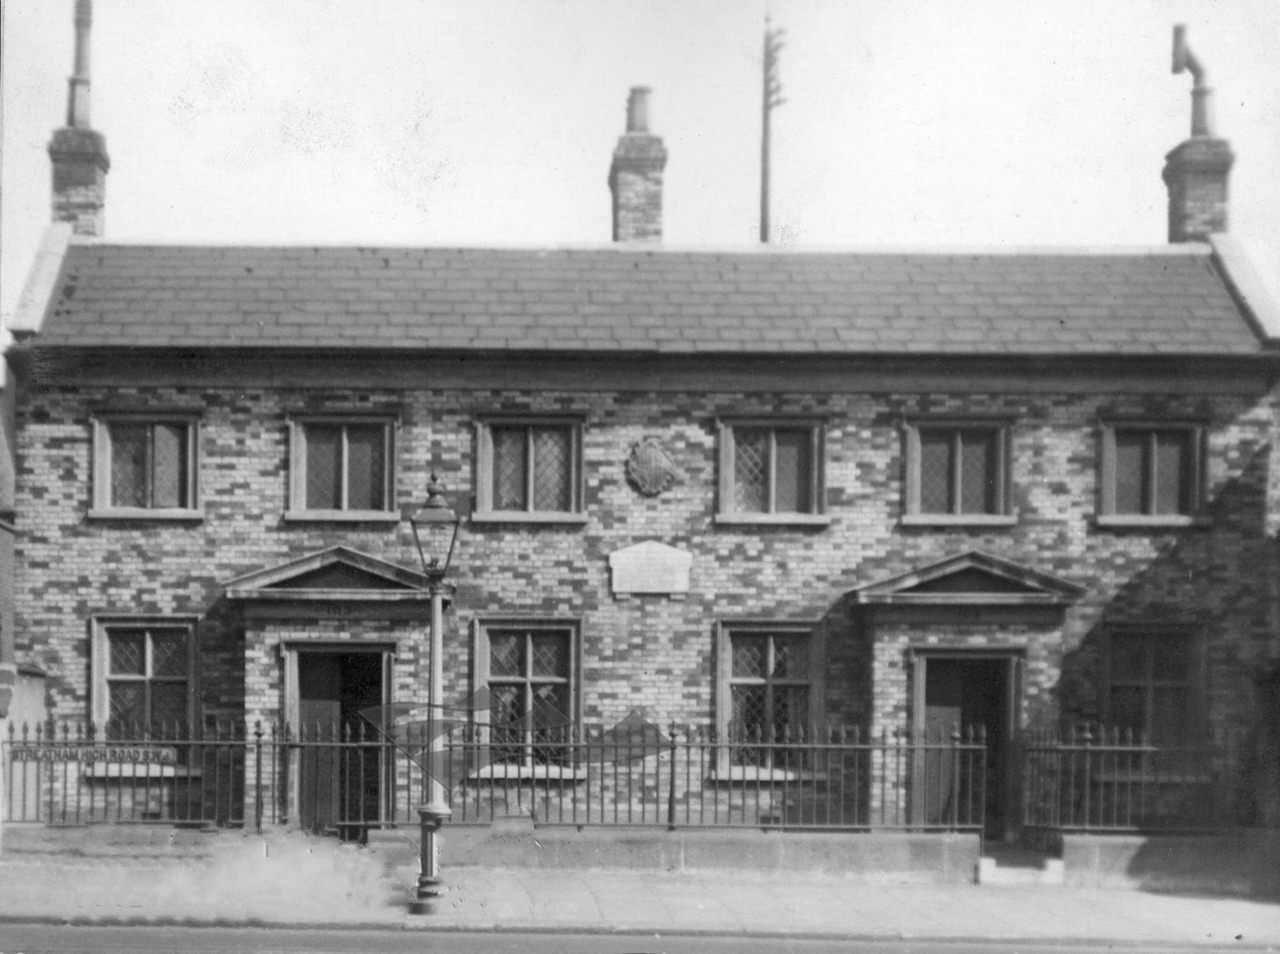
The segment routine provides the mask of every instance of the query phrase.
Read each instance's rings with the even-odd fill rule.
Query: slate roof
[[[685,251],[618,246],[593,249],[521,249],[302,247],[206,247],[72,242],[39,337],[40,347],[233,347],[331,349],[562,351],[737,354],[761,353],[1023,355],[1244,355],[1263,350],[1205,247],[1162,247],[1145,252],[881,253],[757,251]]]

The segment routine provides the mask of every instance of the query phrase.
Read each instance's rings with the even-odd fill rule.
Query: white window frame
[[[565,713],[577,727],[581,725],[583,692],[581,687],[582,631],[580,620],[571,618],[503,617],[488,617],[472,621],[472,692],[488,689],[491,679],[491,655],[490,632],[517,629],[565,632],[569,645],[569,711]],[[539,778],[577,780],[586,778],[586,766],[571,764],[537,763],[530,752],[522,759],[491,763],[471,773],[469,779],[479,781],[512,778]],[[481,745],[490,743],[491,711],[486,707],[473,714]]]
[[[372,522],[397,522],[401,519],[396,503],[396,439],[397,421],[394,416],[385,414],[332,413],[296,415],[290,418],[290,485],[289,506],[284,519],[297,521]],[[343,494],[345,499],[348,477],[345,444],[346,426],[382,425],[384,437],[384,505],[383,509],[307,508],[307,428],[314,425],[339,426],[344,427]]]
[[[732,723],[733,705],[732,686],[742,681],[732,675],[732,637],[739,635],[783,635],[808,639],[808,685],[809,709],[805,727],[817,723],[825,709],[825,626],[815,621],[726,620],[716,622],[715,682],[715,721],[718,740],[726,740]],[[717,745],[714,779],[721,781],[738,781],[769,777],[790,778],[798,776],[796,772],[768,766],[734,764],[730,744]]]
[[[718,502],[715,523],[726,524],[825,526],[831,522],[825,510],[825,428],[822,422],[812,418],[764,417],[725,417],[718,420],[719,438],[719,471]],[[777,430],[801,430],[809,434],[810,485],[809,490],[811,505],[808,511],[776,511],[774,496],[776,454],[773,450]],[[770,433],[769,509],[764,511],[741,511],[736,509],[736,447],[735,434],[738,429],[767,429]]]
[[[902,521],[904,525],[978,526],[990,527],[1013,526],[1018,522],[1012,499],[1012,422],[1006,419],[986,417],[976,418],[941,417],[908,420],[905,424],[905,469],[904,502]],[[938,512],[922,510],[921,431],[950,431],[954,450],[964,431],[977,431],[996,434],[996,510],[992,513]],[[953,498],[960,501],[958,472],[951,475]],[[959,466],[959,455],[954,453],[955,467]]]
[[[198,728],[196,723],[198,690],[196,681],[198,669],[197,617],[185,615],[151,615],[135,616],[105,615],[93,617],[91,629],[91,669],[90,714],[93,725],[102,732],[106,732],[110,714],[108,686],[110,671],[109,636],[113,630],[169,630],[183,632],[187,643],[187,671],[185,675],[187,690],[187,733],[194,734]],[[155,678],[149,673],[139,678],[149,681]],[[147,653],[149,670],[150,649]]]
[[[1100,422],[1100,449],[1099,490],[1097,524],[1101,527],[1182,527],[1206,523],[1203,512],[1207,485],[1206,470],[1207,425],[1200,421],[1145,419],[1113,419]],[[1190,434],[1189,446],[1192,458],[1187,467],[1187,480],[1191,483],[1186,492],[1191,507],[1186,513],[1162,514],[1116,512],[1116,431],[1132,431],[1149,432],[1152,438],[1157,431],[1181,431]],[[1154,487],[1147,487],[1146,496],[1152,500]],[[1155,481],[1155,472],[1152,467],[1149,480]]]
[[[92,501],[88,513],[89,518],[167,520],[201,520],[203,515],[200,493],[200,414],[190,411],[105,411],[94,415],[92,419],[93,461],[92,480]],[[186,455],[187,475],[185,489],[188,507],[136,507],[115,505],[112,501],[112,449],[111,427],[116,424],[145,425],[181,425],[187,430],[184,451]]]
[[[476,474],[476,492],[477,510],[470,516],[473,523],[494,522],[564,524],[582,524],[586,522],[583,499],[583,439],[584,423],[581,417],[549,415],[515,415],[511,416],[487,416],[476,422],[477,457]],[[570,510],[495,509],[493,495],[494,455],[493,429],[503,427],[526,428],[526,441],[531,440],[532,430],[539,427],[567,429],[570,435]],[[534,466],[534,454],[527,453],[526,497],[532,503],[532,473]]]

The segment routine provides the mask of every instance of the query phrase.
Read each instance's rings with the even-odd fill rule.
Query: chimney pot
[[[651,91],[649,87],[639,86],[631,89],[628,99],[626,133],[649,133],[649,99]]]

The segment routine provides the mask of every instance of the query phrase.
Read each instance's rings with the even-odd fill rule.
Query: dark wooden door
[[[390,767],[384,757],[380,728],[361,716],[360,711],[383,705],[383,657],[381,653],[366,652],[341,656],[340,718],[344,739],[340,769],[340,820],[344,837],[361,837],[365,829],[380,820],[384,779]]]
[[[299,772],[301,826],[314,831],[331,831],[353,836],[379,819],[384,763],[377,730],[360,716],[360,711],[383,704],[383,657],[381,652],[338,653],[317,651],[300,653],[298,663],[301,758]]]
[[[1008,803],[1006,780],[1009,743],[1010,660],[1002,658],[965,659],[938,657],[926,661],[923,724],[926,746],[917,801],[927,824],[940,825],[955,817],[966,821],[980,798],[985,806],[984,829],[988,838],[1004,838]],[[964,739],[980,726],[986,733],[985,773],[979,760],[957,754],[949,748],[954,732],[960,730]]]
[[[305,653],[299,655],[298,665],[299,685],[299,716],[298,737],[301,743],[300,762],[300,810],[302,827],[315,831],[332,830],[337,820],[340,790],[338,751],[336,747],[341,713],[341,669],[339,656],[327,653]]]

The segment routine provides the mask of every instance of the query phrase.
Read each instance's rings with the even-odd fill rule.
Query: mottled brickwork
[[[1034,721],[1097,716],[1097,641],[1108,622],[1189,622],[1205,634],[1207,712],[1215,724],[1250,724],[1255,717],[1251,679],[1274,655],[1269,582],[1275,575],[1275,544],[1265,536],[1275,415],[1271,400],[1243,396],[857,393],[844,394],[474,390],[348,391],[215,388],[50,387],[25,393],[18,410],[17,606],[20,655],[49,672],[53,714],[83,719],[90,690],[89,621],[96,613],[199,616],[200,715],[269,717],[281,709],[280,641],[316,639],[396,643],[395,698],[421,699],[426,679],[423,627],[377,620],[246,626],[219,588],[234,577],[339,544],[412,569],[417,563],[408,524],[285,522],[288,499],[288,416],[297,412],[372,410],[396,415],[396,488],[401,502],[418,500],[434,467],[464,514],[472,509],[476,416],[497,413],[577,414],[584,422],[585,526],[464,522],[454,578],[459,588],[446,627],[445,694],[466,695],[473,682],[472,637],[475,623],[510,617],[575,621],[581,628],[581,711],[586,722],[610,724],[635,709],[654,722],[704,723],[715,718],[715,624],[735,620],[822,621],[827,649],[814,674],[825,683],[826,718],[874,727],[905,726],[910,713],[909,646],[1015,647],[1025,652],[1024,715]],[[916,626],[869,621],[845,599],[851,589],[976,549],[1076,583],[1086,594],[1050,625],[992,623]],[[114,407],[199,410],[203,521],[90,520],[91,412]],[[930,415],[988,415],[1011,421],[1014,526],[988,528],[902,526],[904,420]],[[1206,423],[1209,504],[1206,525],[1175,529],[1098,528],[1099,417],[1182,418]],[[717,416],[772,414],[821,419],[825,429],[826,526],[728,525],[716,522]],[[693,554],[690,592],[684,597],[611,595],[607,558],[611,551],[644,540],[659,540]],[[643,437],[657,437],[680,473],[672,489],[643,498],[626,481],[624,461]]]

